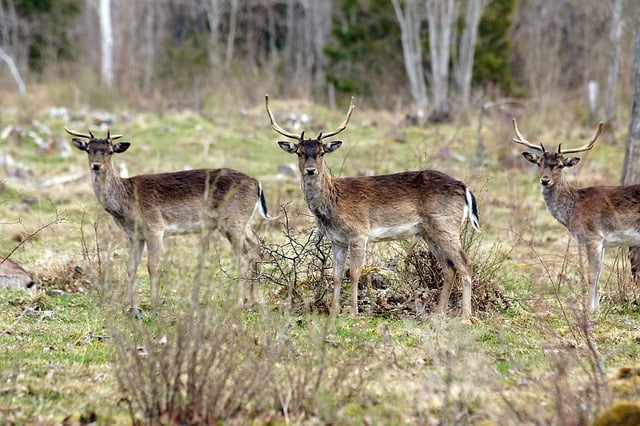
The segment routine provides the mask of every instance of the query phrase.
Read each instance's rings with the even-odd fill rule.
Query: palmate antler
[[[265,104],[268,116],[270,120],[273,129],[278,133],[286,137],[294,139],[301,140],[303,137],[304,132],[299,135],[295,133],[290,132],[284,129],[277,123],[269,106],[269,99],[268,94],[265,97]],[[347,114],[346,118],[342,124],[338,128],[331,132],[324,134],[321,131],[317,139],[320,140],[334,136],[345,130],[347,126],[350,119],[352,113],[355,107],[355,97],[352,96],[349,108]]]
[[[596,131],[593,137],[586,143],[582,146],[578,148],[564,149],[561,148],[561,144],[558,145],[557,153],[562,154],[577,153],[587,151],[591,149],[594,145],[597,139],[602,132],[604,128],[604,123],[600,122]],[[532,149],[540,151],[545,152],[546,150],[542,144],[534,144],[530,142],[520,134],[515,117],[512,121],[514,129],[514,132],[516,136],[511,139],[517,143],[525,146]]]
[[[65,131],[69,134],[73,136],[78,136],[76,137],[91,139],[95,139],[95,137],[91,131],[90,129],[88,134],[82,133],[75,131],[67,129],[69,128],[64,127]],[[108,129],[107,132],[107,139],[111,140],[115,140],[122,137],[122,135],[110,135],[110,129]]]

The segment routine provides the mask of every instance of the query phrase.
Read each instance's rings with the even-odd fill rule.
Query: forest
[[[0,424],[205,424],[634,425],[640,423],[640,261],[637,186],[640,182],[640,1],[623,0],[0,0]]]

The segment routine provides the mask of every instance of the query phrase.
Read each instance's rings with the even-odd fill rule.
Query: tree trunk
[[[640,30],[636,26],[636,37],[635,48],[634,71],[633,94],[630,120],[626,145],[623,171],[622,182],[624,185],[640,183]],[[640,280],[640,247],[631,247],[629,250],[629,258],[633,275],[636,281]],[[640,21],[639,18],[636,22]]]
[[[473,69],[475,47],[479,24],[483,11],[489,0],[468,0],[466,5],[465,16],[465,25],[461,36],[455,73],[455,77],[457,88],[459,92],[461,108],[464,112],[468,108],[470,101],[471,85]]]
[[[102,83],[108,87],[112,87],[114,78],[113,67],[113,31],[111,17],[111,4],[110,0],[100,0],[99,7],[99,15],[101,39],[101,77]]]
[[[622,30],[622,22],[621,17],[622,13],[622,0],[614,0],[612,17],[611,21],[610,38],[611,59],[608,70],[607,91],[605,105],[605,116],[606,122],[612,125],[615,113],[615,98],[619,65],[619,50],[620,38]]]
[[[417,4],[415,0],[408,0],[403,11],[397,0],[392,0],[392,2],[401,31],[401,38],[405,68],[409,82],[411,94],[415,103],[417,120],[420,121],[424,115],[428,104],[425,79],[425,74],[422,59],[422,53],[420,35],[420,16],[417,9]]]
[[[454,0],[426,0],[426,6],[429,34],[429,39],[431,62],[431,81],[432,89],[433,109],[430,115],[430,120],[436,122],[448,121],[451,117],[451,114],[448,89],[449,85],[449,64],[451,48],[452,34],[457,17],[457,9]]]
[[[18,87],[19,92],[21,96],[26,96],[26,88],[18,69],[10,55],[8,55],[0,46],[0,60],[4,61],[7,65]]]

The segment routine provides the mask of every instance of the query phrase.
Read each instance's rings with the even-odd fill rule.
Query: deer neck
[[[543,187],[542,190],[543,197],[548,210],[560,223],[567,227],[575,206],[575,191],[565,180],[562,176],[561,181],[550,187]]]
[[[95,194],[99,202],[109,213],[113,214],[124,210],[124,202],[127,198],[127,190],[122,179],[116,175],[111,163],[105,164],[102,171],[91,171],[92,181]]]
[[[302,189],[305,201],[309,209],[323,226],[329,227],[331,223],[336,204],[335,199],[335,187],[332,177],[324,170],[319,176],[309,176],[303,175],[302,180]]]

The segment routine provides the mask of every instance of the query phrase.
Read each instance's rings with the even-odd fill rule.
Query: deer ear
[[[296,153],[297,151],[297,144],[287,141],[279,141],[277,142],[280,147],[280,148],[289,153]]]
[[[329,153],[333,152],[340,148],[343,143],[342,141],[332,141],[325,144],[325,150],[328,154]]]
[[[121,142],[113,145],[113,151],[116,153],[122,153],[124,152],[130,147],[131,143],[129,142]]]
[[[566,167],[570,167],[574,166],[579,163],[581,159],[578,157],[571,157],[563,160],[563,165]]]
[[[88,144],[83,140],[77,138],[73,138],[72,141],[73,145],[78,149],[83,151],[87,151],[88,149]]]
[[[528,161],[532,163],[537,164],[538,159],[539,159],[538,155],[532,153],[527,151],[523,152],[522,151],[522,156]]]

